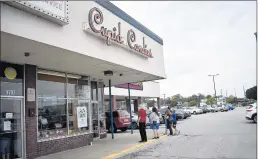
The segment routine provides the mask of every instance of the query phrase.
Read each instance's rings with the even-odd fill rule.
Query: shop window
[[[87,100],[83,99],[79,100],[76,99],[72,100],[68,100],[69,121],[69,134],[75,134],[88,132],[90,131],[89,126],[90,121],[89,114],[89,103]]]
[[[39,139],[54,138],[60,136],[67,135],[67,124],[66,105],[66,100],[64,99],[50,98],[38,98],[38,129],[39,133],[38,135]]]
[[[59,73],[54,73],[54,72],[50,74],[45,74],[49,72],[47,72],[39,71],[38,75],[37,88],[37,96],[40,97],[48,97],[61,98],[65,98],[65,85],[66,81],[65,74]]]
[[[67,89],[68,93],[68,98],[85,99],[85,98],[89,100],[90,100],[90,89],[88,83],[87,77],[75,76],[74,77],[71,75],[67,75],[68,77]]]
[[[48,139],[55,138],[59,136],[67,135],[68,134],[67,129],[67,100],[65,99],[66,95],[65,90],[66,81],[65,74],[53,72],[39,71],[38,70],[37,92],[38,117],[38,138],[41,139]]]

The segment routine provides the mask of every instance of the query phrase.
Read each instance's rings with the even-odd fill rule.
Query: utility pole
[[[236,98],[236,89],[234,87],[235,96]]]
[[[224,89],[221,89],[221,94],[222,98],[223,96],[222,90]]]
[[[165,100],[165,95],[167,94],[163,94],[164,98],[163,106],[164,104],[164,107],[166,103]]]
[[[214,77],[219,75],[220,74],[216,74],[214,75],[209,75],[207,76],[212,76],[213,78],[214,89],[215,95],[216,103],[217,105],[217,101],[216,90],[215,80]]]

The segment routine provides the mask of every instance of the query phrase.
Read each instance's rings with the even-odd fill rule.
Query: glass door
[[[1,156],[0,158],[5,159],[20,159],[24,158],[23,156],[24,152],[23,141],[23,122],[24,124],[23,117],[24,112],[23,109],[23,97],[2,97],[4,96],[0,97],[1,102],[0,103],[0,140]]]

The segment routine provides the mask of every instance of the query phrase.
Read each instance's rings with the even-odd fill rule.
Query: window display
[[[66,106],[66,101],[65,99],[51,98],[38,98],[38,132],[39,130],[38,138],[40,139],[56,137],[60,136],[67,135],[67,125]]]
[[[65,97],[65,85],[66,81],[65,74],[52,72],[40,71],[38,72],[37,91],[37,95],[38,117],[38,139],[43,139],[54,138],[60,136],[67,135],[67,105]]]
[[[69,120],[69,134],[75,134],[89,132],[89,104],[87,100],[80,100],[74,99],[72,100],[68,100]]]
[[[90,88],[89,82],[89,78],[86,76],[81,76],[63,73],[42,70],[38,70],[37,93],[38,119],[38,139],[41,140],[58,138],[59,136],[74,135],[85,133],[88,133],[93,130],[95,126],[98,131],[98,109],[103,113],[104,113],[102,101],[103,97],[103,83],[100,83],[102,88],[98,87],[98,82],[92,81]],[[104,131],[105,124],[105,118],[101,118],[100,124]],[[90,101],[94,102],[92,109],[90,109]],[[92,113],[92,119],[90,119],[90,113]],[[93,124],[90,124],[92,120]]]

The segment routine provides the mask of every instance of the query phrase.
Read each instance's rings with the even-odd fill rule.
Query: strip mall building
[[[30,159],[49,154],[89,145],[93,140],[95,131],[97,137],[102,138],[106,137],[105,125],[99,123],[104,120],[100,115],[105,112],[104,99],[104,87],[108,87],[110,79],[112,86],[128,83],[152,81],[166,78],[164,66],[163,47],[163,40],[110,2],[104,1],[11,1],[1,2],[1,59],[0,74],[1,79],[0,132],[1,154],[13,158]],[[109,76],[103,72],[109,72]]]

